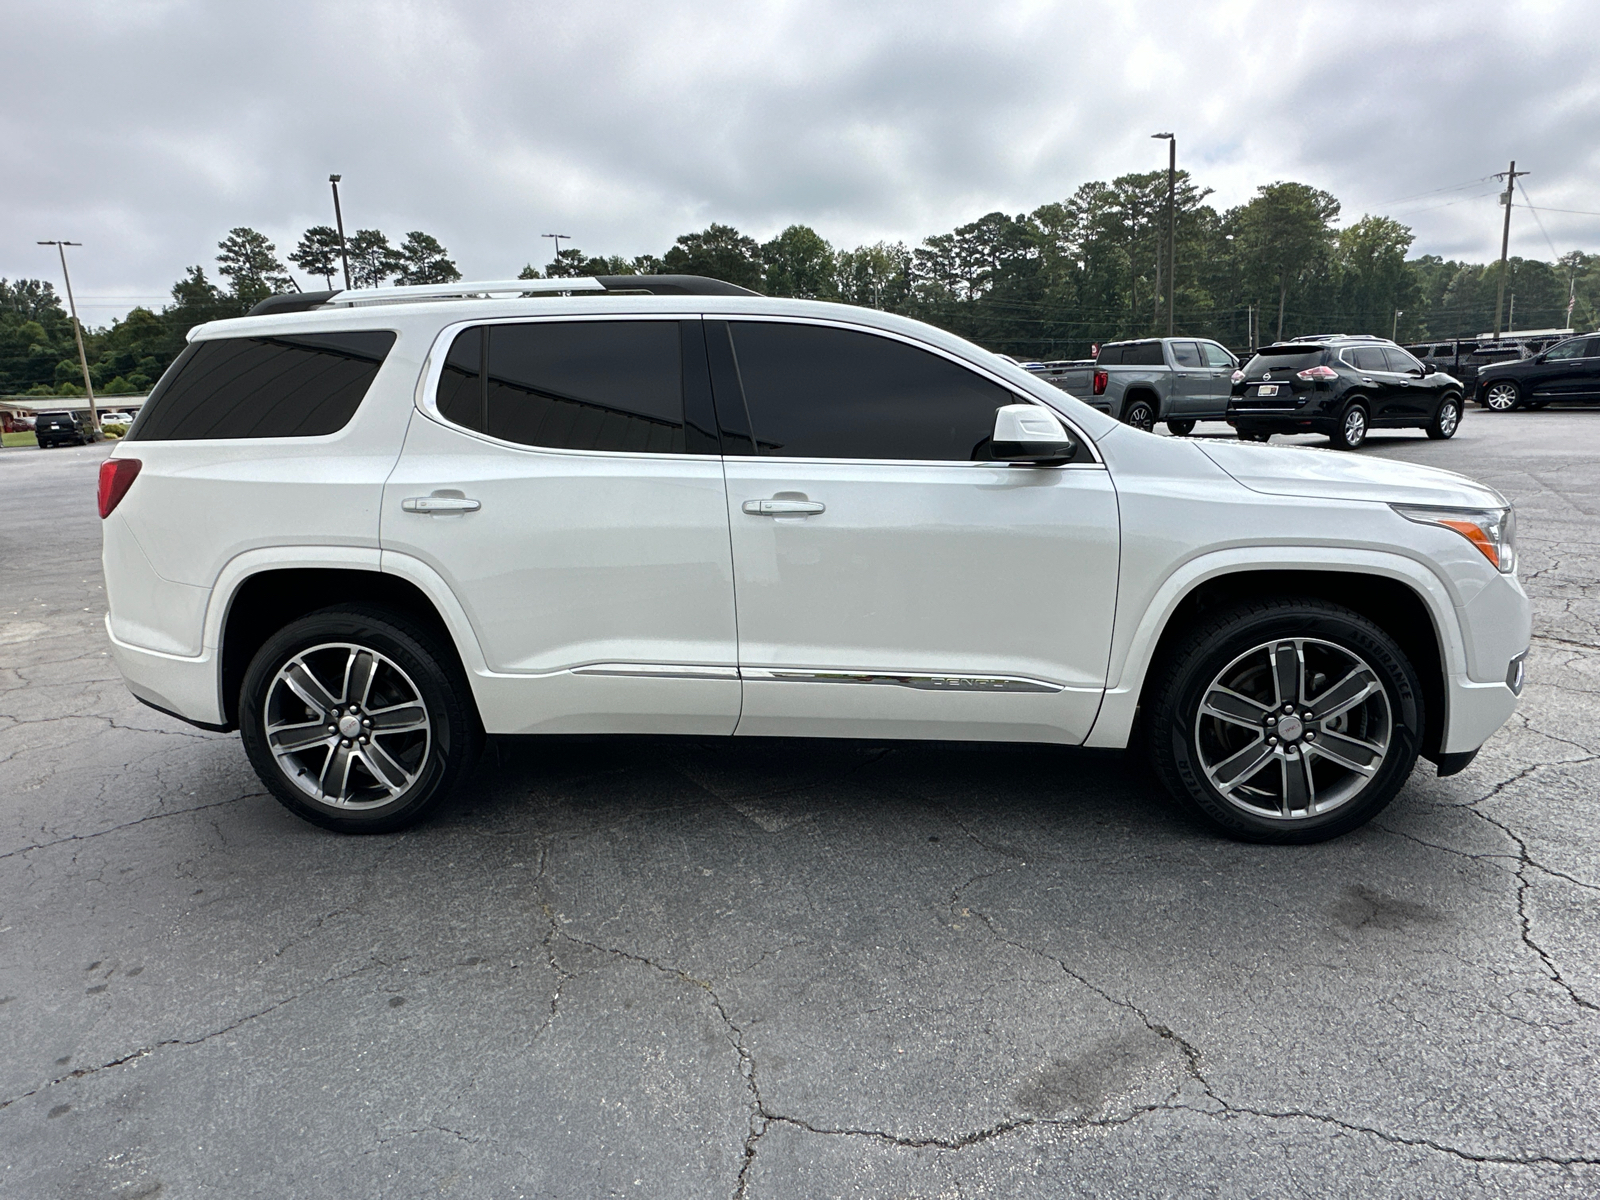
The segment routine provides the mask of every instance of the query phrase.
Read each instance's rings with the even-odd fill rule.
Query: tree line
[[[520,278],[675,273],[705,275],[772,295],[839,301],[913,316],[1020,359],[1083,358],[1096,343],[1166,332],[1166,173],[1157,171],[1086,183],[1069,197],[1021,214],[994,212],[912,247],[898,241],[837,248],[809,225],[790,225],[764,243],[724,223],[682,235],[660,255],[593,255],[569,246],[540,268],[526,264]],[[1220,210],[1206,202],[1210,193],[1180,171],[1175,188],[1176,330],[1244,348],[1311,332],[1373,333],[1413,341],[1474,336],[1492,328],[1501,266],[1410,255],[1414,233],[1392,218],[1369,214],[1340,228],[1341,203],[1325,191],[1295,181],[1264,184],[1246,204]],[[103,328],[84,331],[96,392],[140,392],[150,387],[199,322],[240,315],[268,295],[300,288],[287,263],[327,289],[342,286],[344,266],[335,229],[321,225],[307,230],[285,263],[267,237],[248,227],[234,228],[218,245],[215,282],[200,264],[187,269],[160,313],[141,307]],[[28,279],[0,283],[0,394],[82,394],[70,323],[51,283]],[[1511,258],[1505,288],[1513,326],[1595,328],[1600,320],[1600,257],[1574,251],[1551,261]],[[446,282],[461,276],[438,239],[414,230],[396,245],[378,230],[357,230],[344,246],[353,287]]]

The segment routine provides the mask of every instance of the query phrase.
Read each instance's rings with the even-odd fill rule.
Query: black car
[[[1479,371],[1475,384],[1475,401],[1492,411],[1503,412],[1522,407],[1538,410],[1553,401],[1600,401],[1600,333],[1569,338],[1530,358],[1487,366]]]
[[[40,448],[50,448],[57,445],[72,444],[83,445],[94,439],[84,415],[69,411],[56,411],[37,413],[35,424],[35,436]]]
[[[1423,428],[1434,440],[1452,437],[1461,421],[1463,388],[1454,377],[1422,363],[1393,342],[1372,336],[1328,335],[1261,347],[1241,371],[1236,372],[1226,418],[1242,439],[1265,441],[1272,433],[1327,433],[1336,449],[1353,449],[1361,444],[1371,428]]]

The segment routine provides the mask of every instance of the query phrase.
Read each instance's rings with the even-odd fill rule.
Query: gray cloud
[[[0,275],[54,275],[37,237],[80,239],[78,288],[97,323],[137,302],[158,303],[185,264],[211,263],[216,241],[233,224],[256,225],[287,251],[306,226],[330,220],[326,174],[343,173],[348,226],[435,232],[470,276],[497,277],[550,256],[541,232],[569,233],[589,252],[661,252],[676,234],[720,219],[761,237],[803,220],[837,243],[925,237],[997,208],[1016,213],[1067,195],[1084,181],[1162,165],[1154,130],[1176,130],[1181,160],[1223,205],[1245,201],[1257,184],[1291,177],[1329,189],[1344,201],[1347,218],[1383,211],[1416,227],[1419,251],[1483,259],[1498,253],[1497,184],[1478,181],[1515,156],[1539,205],[1600,210],[1592,185],[1600,162],[1600,72],[1594,64],[1593,10],[1581,2],[1337,3],[914,3],[455,3],[0,3],[9,102],[0,114]],[[1600,216],[1539,214],[1557,249],[1600,249]],[[1546,257],[1551,251],[1529,211],[1515,213],[1513,252]]]

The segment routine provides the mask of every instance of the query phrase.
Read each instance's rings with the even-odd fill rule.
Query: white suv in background
[[[1461,769],[1514,709],[1530,634],[1529,604],[1516,578],[1511,507],[1493,490],[1444,471],[1314,451],[1168,439],[1120,424],[1001,358],[929,326],[864,308],[762,297],[713,280],[665,276],[464,284],[276,297],[240,319],[199,326],[101,472],[109,636],[130,689],[144,702],[208,729],[240,729],[248,756],[273,793],[302,817],[341,831],[387,831],[415,822],[464,782],[484,734],[587,733],[954,739],[1123,747],[1140,738],[1165,784],[1232,836],[1267,841],[1317,841],[1361,825],[1393,797],[1422,753],[1444,774]]]

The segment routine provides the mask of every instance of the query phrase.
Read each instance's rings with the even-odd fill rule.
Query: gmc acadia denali
[[[273,297],[248,316],[198,327],[100,473],[109,635],[128,687],[144,702],[210,730],[240,730],[247,755],[271,791],[301,817],[340,831],[389,831],[415,822],[463,784],[485,734],[601,733],[992,740],[1123,748],[1137,737],[1168,787],[1232,837],[1309,843],[1358,827],[1392,799],[1422,754],[1446,774],[1461,769],[1515,708],[1530,636],[1529,603],[1516,578],[1513,511],[1496,491],[1446,471],[1306,450],[1162,438],[1118,422],[993,354],[918,322],[858,307],[765,298],[713,280],[663,275],[431,285]]]

